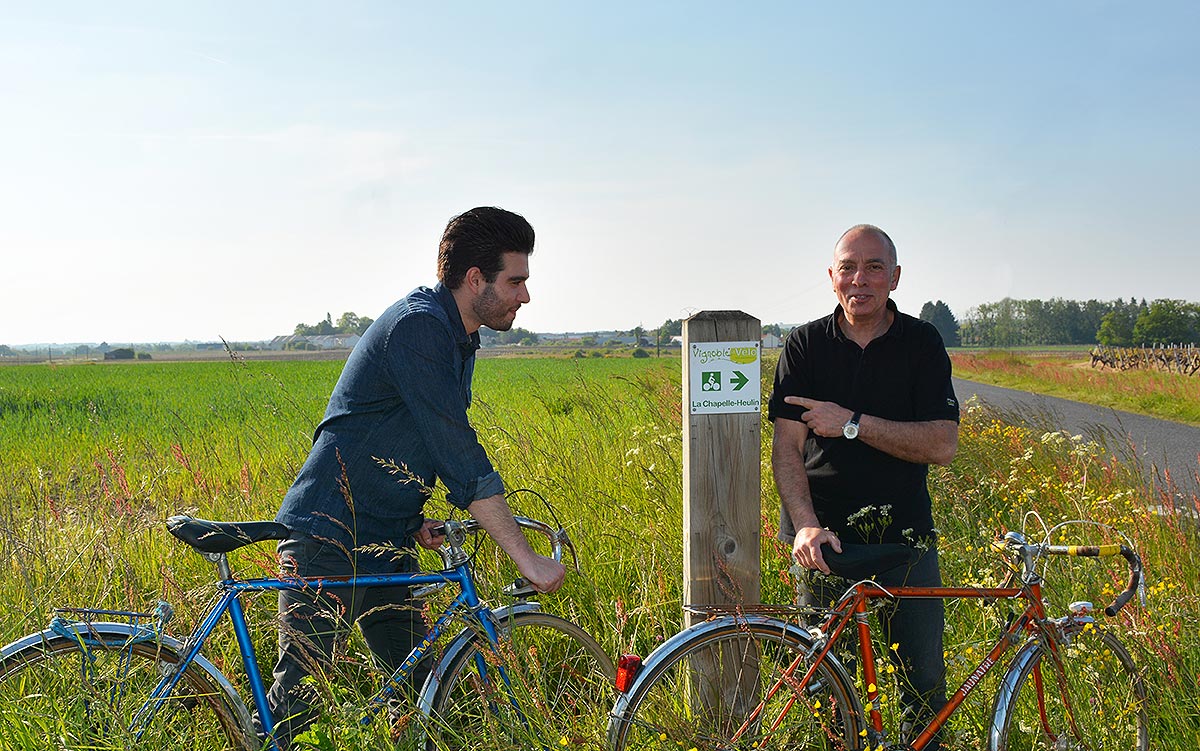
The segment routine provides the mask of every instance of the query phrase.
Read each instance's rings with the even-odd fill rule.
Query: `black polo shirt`
[[[844,335],[836,321],[842,315],[840,306],[830,315],[796,328],[788,335],[776,371],[774,389],[768,405],[768,418],[801,421],[805,408],[784,403],[784,396],[802,396],[836,403],[850,410],[895,421],[959,420],[959,407],[951,382],[951,364],[940,336],[933,325],[899,312],[892,300],[886,303],[896,318],[886,333],[862,348]],[[915,536],[927,536],[934,527],[926,480],[929,466],[900,460],[857,440],[819,437],[810,431],[805,448],[805,462],[815,511],[821,523],[849,542],[905,542],[905,529]],[[781,514],[781,536],[788,540],[795,535],[789,516]],[[890,518],[879,511],[890,505]]]

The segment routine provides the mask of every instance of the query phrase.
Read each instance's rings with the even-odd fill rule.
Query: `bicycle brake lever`
[[[555,544],[566,547],[570,551],[574,568],[576,574],[581,573],[581,570],[577,553],[573,543],[570,538],[566,530],[560,528],[555,533]]]
[[[525,599],[533,596],[538,593],[526,578],[518,576],[512,583],[501,589],[502,593],[506,596],[521,599]]]

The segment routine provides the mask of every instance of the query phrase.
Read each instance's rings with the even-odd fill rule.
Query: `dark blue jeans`
[[[330,591],[281,591],[279,595],[279,658],[273,672],[274,680],[266,695],[276,726],[276,739],[286,749],[294,735],[308,727],[317,718],[317,691],[301,681],[310,674],[320,676],[330,666],[335,648],[347,635],[353,623],[357,622],[372,653],[386,671],[395,671],[427,631],[419,607],[413,604],[409,587],[379,587]],[[357,555],[353,563],[340,546],[324,542],[297,531],[277,546],[283,574],[307,577],[410,572],[417,568],[414,554]],[[420,662],[410,685],[420,686],[428,672],[429,659]]]
[[[882,634],[889,656],[903,675],[899,683],[907,725],[922,729],[946,703],[946,673],[943,649],[943,637],[945,625],[944,602],[940,599],[904,599],[884,606],[879,612]],[[875,580],[885,587],[904,586],[942,587],[936,548],[931,547],[917,562],[907,569],[902,567],[876,576]],[[810,572],[810,592],[801,598],[800,604],[824,607],[837,600],[852,583],[839,577]],[[939,748],[939,737],[925,748],[935,750]],[[855,667],[852,658],[848,667],[853,675]],[[898,644],[896,651],[889,649],[892,644]]]

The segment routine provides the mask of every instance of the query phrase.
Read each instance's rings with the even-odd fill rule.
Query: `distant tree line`
[[[516,344],[526,346],[538,345],[540,339],[534,332],[518,327],[511,328],[507,331],[497,331],[482,326],[479,330],[482,346],[490,346]]]
[[[1150,302],[1136,300],[1107,302],[1092,300],[1081,302],[1055,298],[1048,301],[1005,299],[970,309],[958,326],[958,341],[964,346],[998,347],[1087,344],[1102,344],[1112,346],[1138,346],[1192,343],[1200,341],[1200,305],[1181,300],[1161,299]],[[948,344],[953,340],[942,333]],[[931,321],[922,310],[922,318]]]
[[[294,330],[294,335],[301,336],[322,336],[342,334],[346,335],[353,334],[362,335],[370,325],[374,319],[356,314],[352,312],[345,312],[339,318],[336,324],[332,321],[331,314],[327,313],[324,319],[315,324],[298,323]]]
[[[969,309],[961,321],[942,300],[926,302],[920,310],[919,318],[935,326],[947,346],[997,347],[1099,344],[1120,347],[1200,343],[1200,304],[1175,299],[1098,301],[1093,299],[1083,302],[1056,298],[1045,301],[1037,299],[1024,300],[1006,299]],[[666,342],[682,332],[682,320],[669,319],[654,332],[656,342]],[[783,337],[790,331],[780,324],[765,324],[761,331]]]
[[[1099,344],[1119,347],[1200,343],[1200,304],[1175,299],[1098,301],[1092,300],[1081,302],[1056,298],[1050,300],[1006,298],[969,309],[960,322],[944,301],[926,302],[918,316],[936,327],[947,346],[996,347]],[[347,311],[334,323],[330,314],[316,324],[297,324],[294,334],[302,335],[362,334],[374,320]],[[639,346],[663,346],[682,333],[683,319],[668,319],[656,329],[647,330],[638,326],[628,332]],[[521,327],[499,332],[484,328],[479,332],[486,344],[538,344],[539,336]],[[765,324],[762,331],[782,337],[789,333],[779,324]]]

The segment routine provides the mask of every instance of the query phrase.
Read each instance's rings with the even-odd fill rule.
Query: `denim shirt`
[[[439,478],[448,491],[448,502],[465,510],[473,501],[505,492],[503,482],[491,464],[467,418],[478,334],[467,335],[451,291],[439,283],[434,288],[420,287],[385,311],[367,330],[350,355],[331,396],[323,421],[316,427],[313,446],[303,468],[285,496],[275,521],[315,537],[335,540],[348,549],[372,543],[408,544],[407,536],[420,521],[424,502]]]

